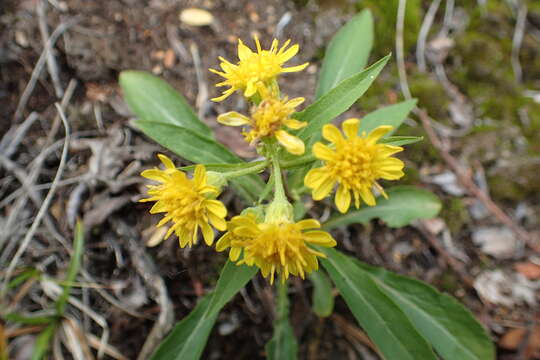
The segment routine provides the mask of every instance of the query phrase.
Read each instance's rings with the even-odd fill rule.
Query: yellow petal
[[[296,130],[300,129],[306,126],[307,126],[307,122],[299,121],[295,119],[290,118],[283,121],[283,124],[289,128]]]
[[[305,219],[298,222],[297,225],[301,230],[311,229],[320,228],[321,225],[320,225],[319,221],[318,221],[314,219]]]
[[[347,189],[344,185],[340,185],[336,193],[335,198],[335,203],[338,209],[341,213],[345,213],[349,209],[351,201],[351,195],[349,189]]]
[[[226,230],[227,228],[227,224],[225,220],[221,217],[219,217],[215,215],[212,213],[208,213],[208,217],[210,222],[217,230],[222,231]]]
[[[207,222],[199,222],[199,226],[200,226],[202,231],[204,240],[207,245],[211,246],[213,242],[214,238],[214,232],[213,230]]]
[[[301,155],[304,153],[305,149],[303,141],[299,138],[290,134],[283,130],[279,130],[274,133],[279,143],[285,147],[287,151],[294,155]]]
[[[257,91],[256,80],[258,79],[254,78],[252,78],[247,82],[246,87],[246,88],[244,92],[244,96],[248,98],[254,95]]]
[[[166,203],[162,201],[157,201],[152,207],[149,212],[152,214],[163,212],[165,212],[169,210],[169,205]]]
[[[202,186],[206,185],[207,180],[207,176],[206,171],[204,165],[198,164],[195,168],[194,174],[194,178],[193,178],[196,185],[202,185]]]
[[[332,247],[337,245],[335,244],[337,244],[335,240],[328,232],[320,230],[315,230],[317,231],[311,231],[304,233],[304,237],[305,237],[307,242],[318,245],[322,245],[328,247]]]
[[[256,44],[256,48],[258,53],[261,53],[262,50],[261,45],[259,39],[257,35],[255,35],[254,38]]]
[[[384,125],[385,126],[380,126],[375,129],[371,131],[367,137],[367,143],[368,145],[372,145],[374,144],[382,137],[392,130],[393,128],[392,126]]]
[[[375,154],[378,158],[382,158],[389,157],[394,154],[395,154],[404,150],[404,148],[399,146],[388,145],[382,144],[377,144],[377,149],[375,153]]]
[[[216,246],[216,251],[221,252],[230,247],[231,239],[231,234],[228,232],[225,234],[217,241]]]
[[[370,189],[368,188],[364,188],[360,190],[360,195],[363,201],[369,206],[374,206],[376,203],[375,199]]]
[[[215,200],[206,200],[205,203],[206,208],[211,212],[217,216],[223,218],[227,215],[227,210],[225,206],[221,201]]]
[[[249,47],[247,47],[239,38],[238,49],[238,57],[240,61],[245,60],[247,60],[253,53]]]
[[[357,136],[360,122],[360,120],[356,118],[346,119],[342,124],[342,128],[344,132],[349,139]]]
[[[168,177],[164,171],[157,169],[147,169],[149,170],[145,170],[141,173],[141,177],[142,176],[149,179],[160,182],[164,182],[167,181]]]
[[[210,99],[215,102],[219,102],[224,100],[234,93],[234,88],[231,88],[223,92],[221,96]]]
[[[289,67],[282,67],[281,72],[285,73],[296,72],[304,70],[309,64],[308,62],[304,63],[305,64]]]
[[[229,255],[230,260],[234,262],[237,261],[241,253],[242,249],[240,248],[231,248]]]
[[[282,62],[283,63],[289,60],[297,54],[299,50],[299,45],[297,44],[295,44],[288,49],[284,51],[279,55],[281,63]],[[283,46],[282,49],[283,51]]]
[[[344,140],[343,136],[337,128],[337,127],[332,124],[327,124],[323,126],[322,132],[322,136],[327,140],[335,144],[343,142]]]
[[[287,40],[286,40],[284,44],[282,46],[277,53],[279,55],[283,53],[288,45],[290,44],[291,40],[289,39]]]
[[[229,112],[222,114],[221,114],[217,117],[217,121],[221,124],[229,126],[239,126],[246,125],[250,123],[250,119],[244,115],[237,112],[231,111],[233,112]]]
[[[317,168],[309,170],[304,179],[304,185],[312,189],[318,188],[325,180],[327,180],[330,175],[328,171],[324,167],[322,168]]]
[[[314,144],[312,149],[314,154],[318,159],[328,161],[334,159],[335,155],[335,152],[331,148],[326,145],[322,143],[318,142]]]
[[[258,229],[250,226],[240,226],[234,229],[234,234],[238,236],[247,237],[254,237],[258,235],[259,233]]]
[[[299,98],[294,98],[288,101],[287,100],[286,106],[290,108],[295,108],[304,102],[306,100],[302,97],[297,97]]]
[[[158,157],[168,170],[169,169],[174,169],[176,168],[174,164],[170,158],[163,154],[158,154]]]
[[[328,177],[325,181],[320,184],[320,186],[313,190],[312,195],[313,199],[318,201],[326,197],[332,190],[336,182],[335,180],[330,177]]]

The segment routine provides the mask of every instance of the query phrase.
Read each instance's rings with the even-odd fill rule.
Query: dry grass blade
[[[0,297],[4,296],[6,291],[8,282],[15,267],[31,241],[37,229],[51,202],[59,181],[63,173],[66,164],[69,146],[70,134],[69,124],[65,116],[61,107],[57,104],[55,104],[60,115],[65,129],[65,135],[64,144],[59,165],[51,187],[37,214],[35,219],[9,265],[0,291]]]
[[[76,320],[70,317],[66,317],[62,322],[62,329],[64,333],[64,342],[66,346],[70,351],[75,360],[89,360],[94,359],[88,343],[87,341],[87,337],[82,330],[81,327]]]
[[[174,320],[174,314],[173,307],[164,282],[162,278],[158,273],[152,260],[146,253],[143,244],[138,235],[132,228],[121,222],[116,222],[117,232],[120,236],[124,235],[128,240],[128,249],[130,253],[133,264],[139,274],[144,280],[145,284],[150,287],[155,295],[155,300],[160,307],[160,313],[158,318],[147,338],[138,356],[139,360],[148,359],[153,352],[171,328]]]
[[[71,21],[60,24],[53,32],[48,40],[46,45],[36,64],[32,73],[31,77],[20,98],[13,118],[16,121],[21,117],[23,110],[26,106],[27,103],[45,64],[48,52],[50,48],[52,48],[60,36],[77,22],[76,20],[71,20]]]

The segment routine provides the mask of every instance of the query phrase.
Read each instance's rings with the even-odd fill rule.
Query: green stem
[[[286,281],[284,282],[279,279],[277,285],[276,283],[278,299],[277,300],[276,319],[280,319],[287,318],[289,313],[289,308],[288,289],[288,285]]]
[[[257,173],[263,171],[268,165],[268,161],[265,161],[261,163],[244,169],[222,173],[223,176],[228,180],[234,178],[243,176],[248,175],[253,173]]]
[[[284,188],[281,170],[279,160],[278,152],[275,144],[270,144],[269,148],[270,148],[271,157],[273,170],[274,186],[275,190],[275,201],[288,201],[285,193]]]
[[[294,167],[298,167],[300,166],[309,164],[317,160],[317,158],[312,154],[310,155],[304,156],[293,160],[287,161],[281,161],[279,165],[285,169]]]

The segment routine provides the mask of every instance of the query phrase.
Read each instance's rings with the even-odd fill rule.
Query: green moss
[[[357,12],[369,7],[372,12],[374,17],[376,39],[375,39],[374,54],[380,57],[394,51],[395,43],[396,16],[399,2],[395,0],[393,1],[369,0],[361,0],[356,3]],[[422,0],[408,0],[405,14],[404,25],[404,45],[406,50],[415,45],[417,39],[417,35],[421,25],[423,16]]]
[[[494,176],[488,177],[488,182],[491,196],[497,200],[512,200],[519,201],[525,198],[526,193],[523,190],[518,183],[516,183],[513,177],[498,175]]]
[[[453,197],[443,200],[443,206],[441,212],[441,216],[445,221],[451,233],[455,233],[459,232],[464,225],[470,221],[470,218],[468,210],[465,204],[460,198]]]
[[[448,96],[438,81],[437,81],[427,74],[417,73],[413,73],[409,78],[409,85],[411,93],[417,98],[420,105],[427,110],[431,117],[440,121],[448,118],[448,113],[447,109],[449,104]]]
[[[450,293],[455,293],[460,287],[460,280],[456,275],[454,272],[443,272],[436,280],[437,285],[438,283],[438,288],[442,291]]]

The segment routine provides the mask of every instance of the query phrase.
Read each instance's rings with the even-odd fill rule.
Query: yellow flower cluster
[[[312,189],[313,200],[321,200],[331,193],[336,184],[338,184],[335,200],[336,206],[341,213],[345,213],[349,209],[351,201],[351,191],[353,195],[356,209],[360,206],[360,199],[370,206],[375,206],[375,199],[372,193],[372,187],[376,188],[383,196],[388,197],[377,179],[396,180],[404,175],[402,170],[404,166],[402,161],[390,155],[403,151],[402,147],[383,144],[376,144],[378,140],[387,133],[392,130],[392,126],[379,126],[367,135],[363,133],[358,135],[360,123],[359,119],[348,119],[341,125],[346,138],[342,136],[341,132],[332,124],[324,125],[322,133],[323,137],[331,143],[331,147],[317,141],[313,147],[313,154],[323,162],[323,166],[309,171],[304,180],[305,185]]]
[[[141,175],[160,184],[149,185],[148,196],[143,202],[155,202],[150,213],[166,213],[157,226],[171,223],[165,238],[175,233],[182,247],[198,244],[199,232],[208,246],[213,244],[215,230],[226,231],[216,243],[216,251],[229,251],[229,259],[239,265],[257,266],[264,277],[273,283],[277,273],[283,282],[291,275],[303,277],[318,268],[318,259],[326,256],[316,247],[333,247],[337,244],[330,234],[320,229],[322,225],[315,219],[294,220],[291,206],[285,194],[280,166],[281,148],[294,155],[302,155],[306,151],[304,141],[288,132],[303,128],[308,124],[294,118],[297,107],[304,102],[304,98],[289,98],[281,96],[277,79],[281,73],[294,72],[304,69],[308,64],[289,67],[282,66],[298,52],[298,45],[289,46],[290,40],[279,48],[277,39],[273,41],[269,50],[262,50],[259,40],[255,37],[256,51],[252,51],[240,39],[238,46],[238,62],[234,64],[220,57],[222,71],[210,70],[226,79],[216,86],[229,86],[222,95],[212,100],[222,101],[238,90],[252,105],[250,117],[234,111],[218,115],[217,122],[230,126],[242,126],[245,140],[251,144],[258,144],[260,152],[272,167],[272,180],[275,187],[273,200],[267,204],[245,209],[241,214],[226,222],[227,208],[217,199],[227,179],[246,174],[241,172],[208,173],[203,165],[197,165],[191,178],[176,167],[166,155],[158,155],[165,168],[145,170]],[[403,176],[403,162],[391,156],[403,150],[401,147],[378,143],[381,138],[392,129],[388,126],[380,126],[367,134],[359,131],[360,120],[348,119],[341,124],[344,135],[333,125],[324,125],[322,135],[329,145],[318,142],[310,149],[314,156],[310,161],[319,160],[322,166],[310,169],[304,180],[305,186],[310,189],[315,200],[322,200],[336,189],[335,205],[342,214],[348,210],[353,199],[357,209],[361,201],[370,206],[376,205],[372,189],[387,197],[378,180],[396,180]]]

